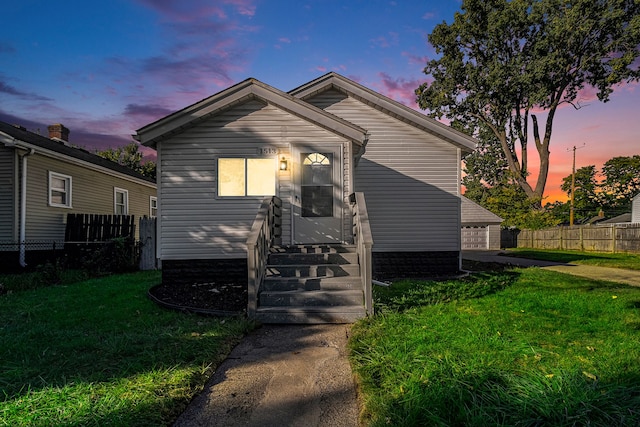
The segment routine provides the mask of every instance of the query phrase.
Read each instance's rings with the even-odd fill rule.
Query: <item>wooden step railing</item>
[[[350,195],[351,208],[353,217],[353,235],[354,243],[357,249],[360,272],[363,287],[365,304],[365,308],[367,315],[374,315],[372,288],[372,251],[373,241],[364,194],[361,192],[357,192]]]
[[[272,245],[278,243],[281,236],[281,228],[282,202],[280,198],[274,196],[264,200],[253,223],[252,227],[247,240],[248,284],[248,302],[247,313],[249,318],[255,317],[257,306],[257,298],[266,273],[266,267],[269,254],[269,250]]]

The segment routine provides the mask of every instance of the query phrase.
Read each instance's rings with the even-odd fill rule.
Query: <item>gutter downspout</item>
[[[19,260],[20,267],[26,267],[25,253],[26,251],[26,210],[27,188],[27,157],[34,154],[36,152],[32,147],[28,152],[20,156],[22,161],[21,193],[20,200],[20,222],[19,239],[20,243]]]

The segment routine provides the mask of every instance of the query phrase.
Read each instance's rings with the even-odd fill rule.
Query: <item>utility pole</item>
[[[575,169],[576,159],[576,153],[577,147],[574,145],[572,149],[573,153],[572,176],[571,186],[570,209],[570,226],[574,226],[574,209],[575,179],[576,167]],[[583,146],[578,148],[584,148],[585,145],[584,143]]]

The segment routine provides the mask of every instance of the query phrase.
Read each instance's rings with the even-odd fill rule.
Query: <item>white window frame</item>
[[[153,218],[157,216],[158,206],[157,197],[155,196],[150,196],[150,200],[149,204],[150,208],[149,215],[152,219]]]
[[[216,198],[248,198],[263,197],[277,195],[278,191],[278,177],[277,172],[278,162],[277,158],[269,157],[250,157],[239,155],[241,156],[231,156],[219,157],[216,161]],[[273,194],[248,194],[248,189],[249,181],[248,177],[249,173],[248,168],[248,159],[265,159],[274,161],[274,185]],[[220,195],[220,159],[240,159],[244,160],[244,168],[245,178],[244,195]]]
[[[129,199],[128,194],[129,196],[128,190],[122,188],[114,187],[114,214],[117,215],[128,215],[129,213]],[[124,194],[124,212],[122,213],[118,212],[118,208],[117,195],[120,193]]]
[[[48,192],[48,198],[49,206],[55,207],[68,208],[72,208],[72,177],[68,175],[57,173],[58,172],[49,171]],[[52,200],[52,193],[54,190],[59,192],[61,189],[53,189],[52,184],[53,178],[60,179],[65,182],[65,187],[64,192],[67,196],[67,202],[62,204],[58,203],[54,203]]]

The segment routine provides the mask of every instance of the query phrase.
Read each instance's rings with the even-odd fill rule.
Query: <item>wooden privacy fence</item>
[[[133,238],[135,235],[135,217],[132,215],[113,215],[91,214],[75,214],[71,213],[67,215],[67,221],[65,233],[65,242],[101,242],[116,238]]]
[[[65,235],[65,246],[70,253],[74,253],[85,250],[91,245],[103,246],[114,239],[124,238],[136,258],[139,254],[139,268],[143,270],[157,269],[156,250],[156,218],[142,217],[139,222],[139,249],[134,240],[136,228],[135,217],[131,215],[76,214],[68,214]]]
[[[517,248],[548,249],[573,250],[591,252],[617,252],[640,253],[640,224],[613,224],[611,225],[599,225],[564,227],[557,227],[540,230],[521,230],[517,238]]]

